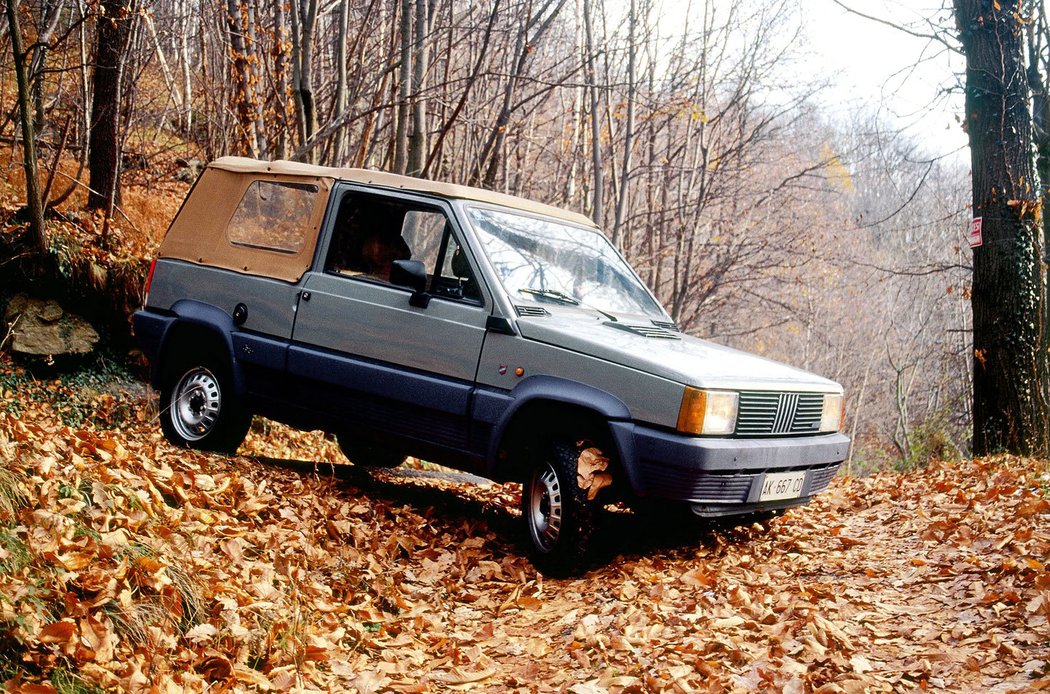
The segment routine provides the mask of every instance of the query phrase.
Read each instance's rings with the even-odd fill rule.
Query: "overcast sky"
[[[823,98],[829,110],[845,117],[852,109],[871,108],[921,142],[931,155],[960,152],[954,156],[967,161],[966,138],[957,119],[962,110],[962,93],[957,89],[947,92],[958,85],[958,74],[963,68],[961,57],[950,52],[942,44],[913,36],[850,13],[831,0],[803,0],[800,7],[809,41],[822,69],[831,77],[833,84]],[[919,33],[932,33],[934,26],[953,27],[950,11],[935,0],[840,0],[844,4],[861,12],[903,25]]]

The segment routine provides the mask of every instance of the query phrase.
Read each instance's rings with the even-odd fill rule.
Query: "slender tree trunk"
[[[255,0],[246,3],[245,24],[245,36],[249,59],[247,69],[250,91],[249,107],[252,120],[252,126],[250,130],[254,137],[253,144],[253,151],[255,156],[264,159],[269,157],[267,131],[263,113],[264,101],[262,97],[259,75],[261,69],[258,64],[258,37],[256,31],[259,22],[257,14],[257,5]]]
[[[349,17],[349,0],[340,0],[338,30],[336,40],[337,81],[335,95],[334,119],[339,120],[344,117],[348,106],[347,101],[347,48]],[[334,161],[338,165],[344,165],[347,155],[346,128],[340,128],[335,135]]]
[[[412,52],[412,39],[413,0],[402,0],[400,4],[400,60],[397,117],[394,147],[394,172],[401,173],[406,172],[408,153],[408,130],[410,115],[410,100]]]
[[[91,111],[90,104],[92,104],[90,74],[88,69],[89,61],[89,46],[87,30],[87,8],[84,0],[78,0],[77,5],[79,25],[78,32],[78,39],[80,58],[80,64],[78,72],[82,103],[82,108],[78,110],[80,118],[77,122],[77,142],[81,149],[80,158],[81,168],[86,162],[91,126]]]
[[[35,135],[32,117],[32,101],[25,61],[26,57],[21,30],[18,18],[17,0],[6,0],[6,11],[10,29],[18,93],[18,107],[22,132],[23,156],[23,164],[26,181],[27,201],[30,217],[30,229],[35,250],[43,255],[48,248],[39,189],[35,143]]]
[[[103,0],[100,6],[102,13],[98,21],[97,49],[93,80],[92,124],[89,141],[89,192],[87,205],[89,209],[104,210],[108,219],[114,207],[121,204],[121,192],[119,178],[121,154],[119,131],[120,108],[122,101],[122,79],[125,51],[130,32],[130,22],[135,9],[134,4],[119,0]]]
[[[182,0],[179,4],[184,30],[178,33],[179,48],[181,59],[181,73],[183,100],[182,109],[180,116],[180,123],[183,134],[188,135],[192,132],[193,124],[191,65],[191,58],[189,50],[189,31],[191,14],[188,0]]]
[[[249,63],[249,48],[246,40],[247,8],[236,0],[226,0],[226,16],[230,45],[233,61],[233,72],[238,131],[235,142],[235,153],[250,155],[254,153],[255,143],[252,86],[252,81]]]
[[[274,107],[276,135],[275,154],[278,159],[288,158],[289,140],[289,120],[288,56],[286,44],[287,34],[287,6],[284,0],[272,0],[272,11],[274,19],[274,38],[271,48],[271,57],[274,68],[274,85],[275,103]]]
[[[317,129],[317,119],[315,106],[312,74],[313,52],[313,38],[315,30],[318,8],[318,0],[296,0],[292,5],[293,71],[293,80],[299,108],[301,145],[305,146]],[[316,148],[306,148],[308,162],[316,163]]]
[[[636,0],[631,0],[629,9],[628,28],[627,104],[626,120],[623,145],[624,149],[612,235],[612,243],[618,247],[623,248],[624,224],[634,143],[636,90],[637,55],[637,12]]]
[[[601,144],[600,140],[601,128],[599,118],[599,95],[594,64],[595,43],[593,33],[592,4],[590,0],[583,0],[584,26],[585,30],[586,78],[590,101],[591,149],[593,185],[592,196],[592,209],[591,216],[596,223],[601,225],[603,214],[603,190],[604,184],[603,177]]]
[[[423,170],[427,146],[426,113],[427,102],[424,95],[424,83],[428,67],[428,54],[427,45],[429,25],[426,0],[416,0],[415,8],[414,45],[412,71],[412,129],[409,139],[406,173],[413,176],[420,176]]]
[[[965,121],[971,148],[974,217],[982,219],[983,244],[973,249],[972,297],[974,353],[973,453],[980,455],[1001,451],[1044,456],[1048,451],[1048,417],[1045,360],[1041,352],[1043,329],[1042,301],[1044,276],[1041,265],[1042,245],[1030,152],[1032,129],[1023,56],[1023,30],[1019,0],[954,0],[955,14],[966,61]]]

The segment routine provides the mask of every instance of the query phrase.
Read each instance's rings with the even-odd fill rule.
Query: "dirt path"
[[[910,474],[835,482],[828,494],[764,527],[722,531],[639,523],[626,513],[609,515],[604,565],[577,580],[544,581],[523,557],[513,487],[463,484],[458,476],[364,472],[301,461],[339,459],[331,442],[272,426],[253,432],[237,458],[176,451],[119,399],[95,403],[95,423],[62,424],[61,392],[46,391],[0,417],[0,454],[13,476],[19,508],[0,514],[0,651],[0,673],[18,690],[20,682],[55,681],[56,673],[107,689],[204,689],[440,692],[445,690],[614,692],[693,691],[875,692],[880,691],[1020,691],[1050,688],[1050,479],[1045,462],[1009,458],[945,465]]]

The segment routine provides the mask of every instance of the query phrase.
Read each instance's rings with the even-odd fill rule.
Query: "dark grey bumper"
[[[827,487],[849,450],[850,438],[838,433],[819,436],[766,439],[711,439],[684,436],[635,425],[633,429],[634,466],[632,477],[638,494],[649,497],[688,502],[702,515],[719,515],[799,505]],[[806,471],[806,479],[800,495],[797,499],[759,504],[758,500],[766,472]]]

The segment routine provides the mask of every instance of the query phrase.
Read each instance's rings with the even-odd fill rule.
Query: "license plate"
[[[797,472],[775,473],[766,474],[759,499],[760,502],[795,498],[800,496],[804,486],[806,475],[805,471]]]

